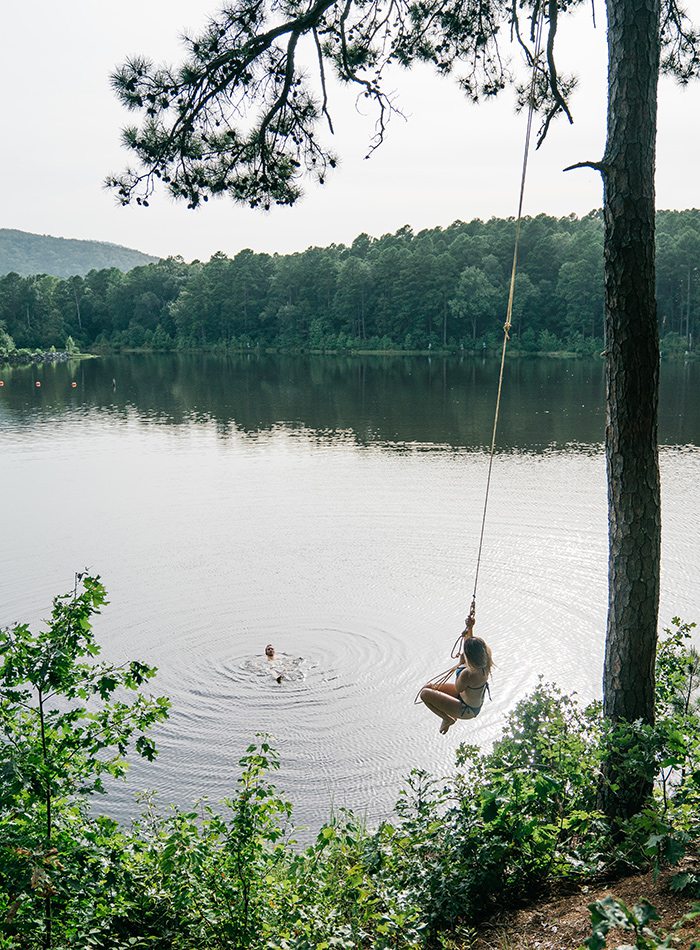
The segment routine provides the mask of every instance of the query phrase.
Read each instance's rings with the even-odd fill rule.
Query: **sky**
[[[120,129],[134,120],[114,97],[109,80],[111,70],[129,56],[142,53],[159,62],[180,60],[182,30],[196,30],[219,5],[218,0],[121,0],[117,2],[28,0],[3,4],[0,13],[0,87],[3,92],[4,145],[0,152],[0,180],[3,184],[0,226],[56,236],[115,242],[156,255],[205,260],[218,250],[232,256],[241,249],[285,253],[336,243],[349,243],[362,232],[378,237],[409,224],[415,231],[477,217],[510,216],[516,212],[525,118],[514,113],[512,91],[477,107],[468,103],[453,80],[437,77],[428,67],[392,74],[389,88],[394,89],[408,120],[392,118],[385,143],[368,161],[364,158],[373,127],[372,116],[359,114],[354,94],[338,87],[332,90],[331,108],[336,128],[333,145],[342,162],[323,187],[307,182],[304,198],[291,208],[275,208],[268,214],[221,199],[193,212],[160,192],[147,208],[119,206],[102,184],[108,174],[121,171],[131,160],[120,142]],[[531,156],[524,213],[583,214],[603,203],[600,177],[593,170],[561,171],[570,163],[601,158],[605,133],[605,32],[600,23],[594,30],[588,6],[573,18],[561,17],[558,40],[560,67],[579,76],[579,86],[571,102],[575,125],[558,120],[542,149]],[[669,79],[661,79],[657,184],[658,208],[700,207],[700,82],[684,90]],[[700,21],[700,0],[689,0],[688,12]]]

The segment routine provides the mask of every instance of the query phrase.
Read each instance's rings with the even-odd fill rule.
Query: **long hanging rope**
[[[507,347],[510,337],[521,231],[524,196],[535,104],[536,84],[540,58],[544,16],[544,4],[542,4],[535,32],[535,46],[529,94],[529,101],[525,142],[523,156],[518,207],[515,230],[514,247],[502,347],[498,385],[489,458],[488,471],[482,517],[473,591],[469,614],[466,620],[467,627],[475,621],[476,599],[492,473],[501,403]],[[455,649],[462,638],[460,634],[451,655],[456,656]]]
[[[482,516],[473,592],[469,613],[465,621],[467,629],[474,623],[476,607],[476,598],[491,480],[502,394],[507,346],[510,337],[521,231],[524,196],[533,121],[534,117],[537,76],[541,54],[545,6],[544,2],[540,8],[539,15],[535,31],[535,45],[529,94],[529,101],[516,224],[514,240],[514,248],[505,321],[498,385],[490,450],[486,488]],[[440,685],[448,680],[457,667],[453,666],[431,679],[431,684]],[[462,633],[457,638],[451,652],[452,658],[457,658],[461,653]],[[420,703],[420,690],[413,702]]]
[[[467,630],[473,626],[476,609],[476,599],[486,520],[502,395],[507,345],[510,337],[521,231],[524,197],[533,121],[534,117],[537,74],[541,54],[545,4],[542,2],[535,31],[535,46],[532,64],[525,142],[524,146],[517,216],[514,240],[514,246],[501,356],[496,403],[495,408],[484,502],[482,516],[476,565],[474,585],[469,613],[465,621]],[[438,685],[445,683],[457,668],[453,666],[431,679],[431,683]],[[459,634],[451,651],[452,658],[457,658],[460,654],[463,634]],[[413,702],[420,703],[420,690]]]

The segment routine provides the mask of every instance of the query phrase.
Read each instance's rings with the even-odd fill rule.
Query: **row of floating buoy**
[[[34,387],[37,389],[41,388],[42,384],[38,379],[34,384]],[[76,381],[72,381],[70,385],[72,389],[76,389],[78,387],[78,383]],[[5,384],[4,380],[0,379],[0,388],[4,388]]]

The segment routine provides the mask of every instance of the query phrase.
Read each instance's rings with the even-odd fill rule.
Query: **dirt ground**
[[[666,935],[674,924],[700,902],[679,896],[669,890],[666,876],[654,882],[652,873],[620,879],[612,884],[584,887],[577,892],[559,896],[533,906],[503,912],[480,929],[476,942],[472,944],[472,950],[579,950],[584,939],[591,936],[589,904],[610,894],[630,907],[642,899],[648,900],[657,910],[662,919],[651,924],[657,936]],[[700,950],[700,917],[674,934],[676,941],[673,945],[681,950],[690,950],[695,940]],[[607,940],[611,950],[625,944],[629,945],[632,935],[615,929],[609,933]]]

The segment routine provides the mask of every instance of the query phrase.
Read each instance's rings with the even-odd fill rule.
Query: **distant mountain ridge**
[[[111,243],[40,235],[13,229],[0,229],[0,276],[13,272],[23,276],[38,274],[47,274],[63,278],[76,275],[83,276],[93,269],[116,268],[125,272],[139,266],[155,262],[159,258],[138,251]]]

